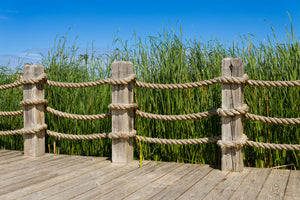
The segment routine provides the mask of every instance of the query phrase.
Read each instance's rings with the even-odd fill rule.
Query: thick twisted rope
[[[282,118],[268,117],[256,115],[248,113],[246,113],[245,116],[247,118],[254,121],[258,121],[266,123],[281,124],[289,125],[300,124],[300,118]]]
[[[43,104],[47,105],[48,103],[48,101],[44,99],[26,99],[28,100],[21,101],[20,104],[21,106],[25,106],[34,105]]]
[[[3,131],[0,131],[0,136],[15,135],[20,134],[18,135],[25,134],[34,134],[38,133],[43,130],[46,130],[47,129],[47,125],[45,124],[41,125],[39,125],[35,128],[31,129],[23,129],[25,128],[16,130]]]
[[[130,138],[135,137],[136,133],[136,131],[135,130],[131,132],[120,132],[114,133],[110,132],[104,133],[99,133],[88,135],[78,135],[61,133],[48,130],[47,131],[46,133],[51,136],[53,136],[59,138],[69,139],[76,140],[85,140],[98,139],[107,138],[107,137],[111,139],[120,139],[118,138],[126,139]]]
[[[22,115],[23,114],[23,110],[18,110],[20,111],[0,111],[0,116],[13,116]]]
[[[247,74],[245,74],[241,77],[218,77],[211,79],[206,80],[197,82],[193,82],[180,84],[162,84],[148,83],[136,81],[134,86],[141,87],[152,89],[184,89],[201,87],[211,85],[218,83],[227,84],[244,84],[253,86],[274,87],[291,87],[300,86],[300,80],[290,81],[267,81],[249,80],[249,78]]]
[[[232,83],[241,84],[245,83],[248,79],[248,78],[247,74],[244,74],[243,77],[219,77],[207,80],[196,82],[187,83],[179,84],[159,84],[147,83],[136,81],[135,84],[136,86],[141,87],[153,89],[184,89],[200,87],[211,85],[218,83],[230,84]]]
[[[165,115],[155,114],[143,112],[139,110],[136,110],[136,115],[146,118],[151,119],[162,120],[171,121],[180,120],[184,120],[199,119],[215,115],[217,114],[222,117],[230,117],[238,115],[242,115],[248,112],[248,107],[245,103],[242,107],[239,107],[231,109],[226,109],[218,108],[220,109],[211,110],[199,113],[196,113],[184,115]]]
[[[139,136],[135,136],[136,141],[137,140],[146,142],[151,143],[162,144],[179,145],[199,144],[210,143],[218,141],[221,137],[222,136],[209,137],[205,138],[189,139],[170,139],[154,138]]]
[[[115,79],[109,78],[96,81],[86,82],[77,83],[63,82],[59,82],[47,80],[46,83],[47,84],[51,86],[61,87],[68,88],[80,88],[96,86],[101,85],[107,84],[114,85],[126,85],[136,79],[136,75],[134,74],[130,76],[122,79]]]
[[[46,132],[48,135],[53,136],[59,138],[69,139],[76,140],[83,140],[98,139],[105,138],[107,137],[109,133],[92,134],[90,135],[78,135],[66,134],[52,131],[48,130]]]
[[[204,112],[198,113],[189,114],[183,115],[164,115],[148,113],[138,110],[136,110],[136,115],[146,118],[150,119],[163,120],[171,121],[180,120],[184,120],[199,119],[215,115],[217,114],[217,110],[212,110]]]
[[[284,150],[299,151],[300,149],[300,145],[298,144],[280,144],[268,143],[264,143],[251,141],[247,140],[249,141],[246,141],[245,145],[259,148],[268,149],[280,150]]]
[[[28,84],[36,84],[46,79],[47,78],[47,74],[43,73],[43,74],[38,77],[39,78],[33,79],[22,79],[19,81],[15,81],[14,83],[3,85],[0,86],[0,90],[4,90],[6,89],[13,88]]]
[[[82,120],[93,120],[102,119],[106,118],[111,117],[111,113],[98,114],[92,115],[84,115],[72,114],[64,112],[59,111],[54,109],[50,107],[46,107],[46,110],[50,113],[58,116],[67,118],[71,119]]]
[[[245,83],[248,85],[255,86],[272,87],[293,87],[300,86],[300,80],[290,81],[263,81],[253,80],[249,80]]]
[[[129,103],[131,104],[109,104],[108,107],[110,110],[128,110],[135,109],[137,108],[137,104],[133,103]]]

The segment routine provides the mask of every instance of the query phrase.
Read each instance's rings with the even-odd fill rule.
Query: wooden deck
[[[246,168],[242,173],[232,172],[223,172],[208,165],[203,165],[145,161],[142,168],[138,168],[138,161],[133,162],[128,165],[121,165],[113,164],[106,158],[47,154],[39,158],[24,157],[22,152],[16,151],[0,150],[0,199],[103,199],[124,199],[128,200],[133,199],[204,199],[243,199],[247,200],[256,199],[296,199],[300,200],[300,171],[268,169]]]

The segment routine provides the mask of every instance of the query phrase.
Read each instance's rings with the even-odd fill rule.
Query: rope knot
[[[234,148],[243,147],[244,143],[245,145],[248,140],[248,137],[244,134],[243,134],[240,140],[232,141],[226,141],[218,140],[217,143],[223,151],[227,148]]]
[[[108,107],[110,110],[128,110],[135,109],[137,108],[137,104],[135,103],[131,103],[129,104],[109,104]]]
[[[136,130],[134,130],[130,132],[112,132],[108,134],[108,137],[111,139],[120,139],[120,138],[124,139],[128,139],[136,136]]]
[[[243,104],[243,106],[231,109],[218,108],[217,110],[217,114],[222,117],[232,117],[238,115],[243,115],[247,113],[249,108],[247,105],[248,104]]]

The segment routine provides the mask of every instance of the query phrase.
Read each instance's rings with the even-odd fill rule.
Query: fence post
[[[37,157],[45,154],[45,130],[43,130],[38,133],[34,134],[24,134],[24,155],[27,156]],[[44,104],[40,104],[36,105],[24,105],[23,109],[24,111],[24,129],[34,129],[41,125],[45,124],[45,118],[44,114],[45,106]],[[23,86],[23,101],[33,100],[40,99],[44,100],[44,81],[39,82],[41,83],[35,84],[27,84]],[[44,73],[44,68],[40,65],[27,65],[23,67],[23,79],[35,79]]]
[[[226,143],[227,142],[236,141],[241,139],[243,133],[242,114],[237,116],[229,117],[222,117],[222,142]],[[222,84],[222,109],[230,109],[243,106],[243,86],[236,84]],[[243,151],[242,147],[234,147],[232,148],[226,148],[222,150],[222,158],[221,162],[222,166],[221,167],[223,171],[243,171]],[[244,73],[244,61],[240,58],[224,58],[222,61],[222,77],[242,77]]]
[[[127,163],[133,160],[133,139],[131,138],[127,139],[124,138],[112,139],[112,163]],[[134,114],[132,109],[128,110],[112,110],[112,133],[125,132],[129,132],[133,131],[134,125]],[[129,104],[133,103],[133,82],[126,85],[112,85],[112,104]],[[117,61],[112,63],[111,69],[112,71],[112,79],[119,79],[126,78],[133,74],[133,65],[131,62],[121,61]]]

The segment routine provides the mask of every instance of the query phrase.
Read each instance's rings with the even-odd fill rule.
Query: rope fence
[[[173,121],[201,119],[215,115],[222,117],[222,121],[226,119],[235,119],[238,117],[244,117],[250,120],[268,123],[290,125],[295,125],[300,124],[300,118],[281,118],[261,116],[248,113],[249,108],[245,103],[240,106],[228,107],[224,107],[211,110],[198,113],[179,115],[168,115],[148,113],[137,109],[138,105],[134,103],[130,100],[125,103],[112,102],[108,107],[112,112],[108,113],[89,115],[85,115],[73,114],[56,110],[48,106],[48,100],[34,97],[30,99],[25,99],[19,104],[24,107],[44,105],[46,111],[54,115],[70,119],[81,120],[97,120],[112,117],[113,124],[115,117],[121,111],[132,112],[137,116],[150,119]],[[265,87],[300,87],[300,80],[290,81],[267,81],[249,80],[248,75],[243,73],[240,77],[227,76],[223,76],[203,81],[179,84],[161,84],[147,83],[136,81],[136,75],[132,73],[124,77],[118,78],[109,78],[96,81],[77,83],[59,82],[47,80],[47,74],[42,73],[35,78],[22,79],[13,83],[0,86],[0,90],[8,89],[25,85],[46,84],[50,86],[69,88],[80,88],[96,86],[107,84],[113,85],[112,91],[127,89],[131,91],[133,86],[154,89],[184,89],[201,87],[221,83],[222,87],[228,85],[245,85]],[[55,132],[47,129],[47,124],[39,124],[32,128],[26,128],[17,130],[5,131],[0,131],[1,136],[7,135],[36,134],[45,130],[46,134],[59,138],[78,140],[103,139],[103,138],[120,139],[136,139],[136,140],[150,143],[180,145],[188,145],[195,144],[212,143],[216,142],[224,152],[230,149],[237,149],[243,147],[244,145],[253,147],[266,149],[287,150],[297,151],[300,150],[300,145],[296,144],[278,144],[249,141],[246,135],[241,134],[239,139],[234,141],[226,139],[226,135],[203,138],[189,139],[169,139],[145,137],[137,135],[135,130],[124,131],[115,129],[115,131],[104,133],[97,133],[89,135],[74,135]],[[24,114],[25,111],[21,110],[17,111],[0,111],[0,116],[15,116]],[[129,62],[116,62],[116,66],[125,64],[132,67]],[[129,118],[124,118],[125,121],[130,119],[129,124],[134,122]]]

